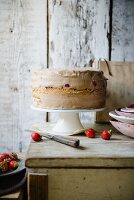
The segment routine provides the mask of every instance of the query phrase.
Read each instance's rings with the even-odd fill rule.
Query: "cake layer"
[[[33,105],[36,107],[44,108],[61,109],[90,109],[101,108],[105,106],[105,100],[99,97],[100,98],[94,98],[94,95],[87,95],[89,94],[83,95],[79,94],[75,95],[70,95],[54,94],[52,95],[49,94],[45,95],[40,95],[37,97],[33,97]],[[90,97],[90,101],[89,99]]]
[[[106,92],[106,79],[101,71],[94,71],[88,68],[89,69],[82,69],[78,68],[78,69],[63,70],[57,69],[59,70],[48,70],[50,69],[42,70],[37,70],[32,73],[32,87],[33,105],[37,107],[44,108],[75,109],[79,108],[80,109],[100,108],[105,106]]]
[[[67,87],[77,89],[85,89],[90,88],[93,80],[99,81],[99,80],[103,79],[103,72],[97,71],[93,71],[91,67],[89,68],[83,69],[77,68],[73,70],[71,69],[65,70],[57,69],[50,70],[52,69],[38,70],[34,70],[32,73],[32,87],[34,88],[43,87],[47,87],[62,88]]]

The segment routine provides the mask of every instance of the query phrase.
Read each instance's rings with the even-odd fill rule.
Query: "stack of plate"
[[[125,135],[131,137],[133,137],[134,139],[134,104],[133,104],[129,106],[128,107],[116,109],[113,111],[109,112],[109,115],[114,119],[110,120],[110,121],[113,126],[119,131]]]

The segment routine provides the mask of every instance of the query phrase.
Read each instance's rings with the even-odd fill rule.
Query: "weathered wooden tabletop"
[[[95,127],[98,131],[96,138],[87,138],[84,133],[80,135],[72,136],[80,139],[80,144],[79,148],[75,148],[44,138],[41,142],[37,142],[31,141],[26,157],[26,167],[31,168],[40,168],[66,167],[68,168],[73,167],[79,168],[82,167],[134,167],[134,139],[127,137],[113,129],[113,134],[111,139],[107,141],[106,140],[102,140],[100,136],[100,132],[105,128],[109,128],[112,126],[106,125],[95,125]]]

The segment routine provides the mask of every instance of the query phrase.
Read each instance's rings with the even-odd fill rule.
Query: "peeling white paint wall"
[[[46,67],[46,11],[46,2],[43,0],[34,0],[30,1],[24,0],[0,0],[0,151],[9,151],[13,150],[18,151],[24,150],[27,148],[30,138],[28,133],[23,130],[29,126],[32,121],[41,120],[46,117],[41,113],[30,110],[31,100],[31,85],[30,81],[31,77],[31,69],[34,67]]]

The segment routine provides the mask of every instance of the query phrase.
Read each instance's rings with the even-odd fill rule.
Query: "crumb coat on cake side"
[[[103,75],[103,72],[99,71],[95,71],[88,68],[89,69],[82,69],[78,68],[79,69],[60,69],[48,70],[50,69],[42,70],[37,70],[33,71],[32,76],[32,90],[33,104],[35,107],[46,108],[69,109],[78,109],[76,108],[83,109],[100,108],[105,106],[106,92],[106,79]]]

